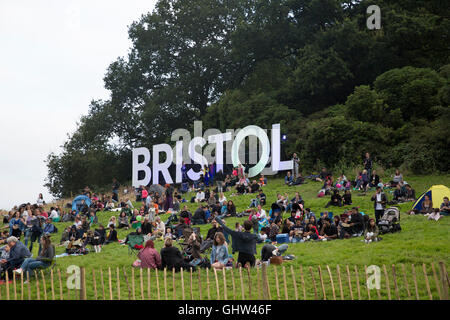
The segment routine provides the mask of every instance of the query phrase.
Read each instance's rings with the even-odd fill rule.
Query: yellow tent
[[[425,195],[428,195],[433,203],[433,207],[435,208],[439,208],[442,202],[444,197],[449,197],[450,199],[450,189],[447,187],[443,185],[435,185],[433,186],[432,186],[418,198],[414,205],[412,209],[416,209],[420,211],[422,208],[422,203],[424,200]]]

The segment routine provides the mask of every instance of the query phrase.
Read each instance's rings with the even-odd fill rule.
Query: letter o
[[[238,152],[238,149],[243,140],[248,136],[253,135],[257,137],[261,141],[262,147],[261,157],[258,163],[254,166],[249,169],[249,178],[258,175],[265,167],[268,162],[269,158],[270,143],[268,137],[266,133],[263,129],[255,125],[251,125],[247,126],[238,132],[233,143],[231,152],[232,154],[232,158],[233,166],[237,167],[240,163]]]

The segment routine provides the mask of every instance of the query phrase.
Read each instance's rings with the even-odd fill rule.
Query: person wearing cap
[[[12,279],[12,270],[21,266],[25,259],[31,257],[31,253],[30,252],[23,243],[19,241],[16,237],[12,236],[7,238],[6,242],[9,247],[9,258],[0,260],[0,264],[2,264],[2,269],[7,271],[10,279]]]

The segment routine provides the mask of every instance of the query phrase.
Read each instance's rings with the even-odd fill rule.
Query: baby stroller
[[[400,223],[399,224],[400,218],[400,212],[398,208],[396,207],[390,207],[385,210],[383,215],[379,222],[378,223],[378,227],[381,235],[389,232],[393,233],[401,230]]]

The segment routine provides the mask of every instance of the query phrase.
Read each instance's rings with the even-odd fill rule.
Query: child
[[[260,232],[259,237],[257,241],[257,243],[262,243],[266,241],[267,239],[267,235],[265,229],[261,229]]]
[[[241,226],[239,222],[236,222],[235,227],[235,231],[240,232],[244,231],[242,226]]]

